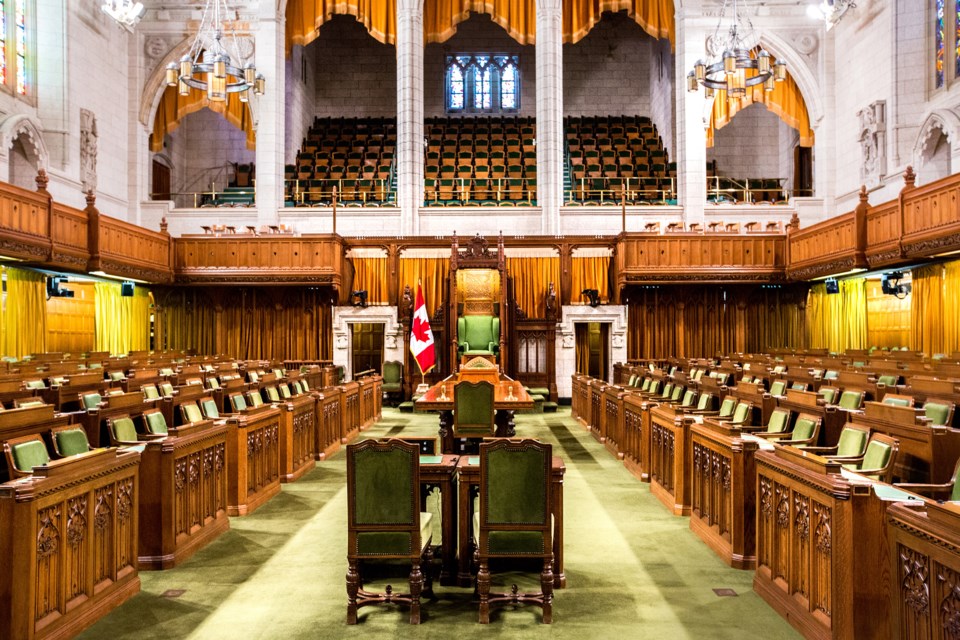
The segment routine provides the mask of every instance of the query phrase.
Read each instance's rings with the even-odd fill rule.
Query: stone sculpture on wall
[[[858,140],[861,146],[861,169],[860,173],[861,183],[869,188],[878,186],[886,171],[886,134],[885,101],[876,101],[858,112],[859,128]]]
[[[84,192],[95,192],[97,188],[97,171],[98,133],[95,114],[89,110],[81,109],[80,148],[80,178]]]

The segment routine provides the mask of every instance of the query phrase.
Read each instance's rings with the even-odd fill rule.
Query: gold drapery
[[[27,355],[46,352],[46,335],[47,331],[46,312],[46,275],[37,272],[10,267],[5,267],[7,283],[6,306],[3,318],[4,324],[2,355],[20,358]]]
[[[242,359],[330,360],[332,356],[332,291],[325,289],[274,287],[227,287],[215,290],[204,288],[155,291],[156,349],[194,349],[200,354],[221,354]]]
[[[560,278],[560,262],[559,257],[526,257],[506,258],[507,273],[513,278],[514,288],[514,296],[518,306],[525,313],[527,318],[546,318],[546,308],[545,299],[549,289],[549,283],[554,283],[555,290],[559,300]]]
[[[910,305],[912,333],[910,346],[912,350],[931,355],[944,352],[944,334],[942,322],[944,318],[944,266],[940,263],[912,269],[912,287]]]
[[[803,304],[807,290],[806,285],[795,285],[773,290],[744,286],[690,286],[676,285],[653,289],[631,288],[623,293],[628,305],[628,359],[675,357],[711,357],[718,353],[767,351],[776,348],[805,348],[805,319]]]
[[[158,106],[150,139],[150,149],[154,152],[162,152],[164,136],[171,133],[180,125],[183,118],[204,108],[208,108],[221,115],[231,124],[244,132],[246,136],[246,147],[251,150],[256,149],[254,125],[248,105],[240,101],[238,93],[229,93],[226,102],[212,102],[208,100],[206,92],[192,88],[188,96],[181,96],[175,87],[167,87]]]
[[[294,45],[306,46],[318,37],[320,27],[335,15],[352,15],[365,27],[370,35],[380,43],[394,45],[396,40],[396,0],[289,0],[286,10],[286,52],[288,57]],[[433,0],[427,0],[426,5],[433,5]]]
[[[960,261],[955,261],[944,264],[943,286],[944,290],[944,313],[941,319],[944,334],[943,347],[945,353],[952,354],[960,352],[960,298],[957,294],[960,289]]]
[[[828,294],[824,283],[815,284],[810,290],[807,303],[807,324],[809,331],[809,349],[827,349],[831,352],[842,353],[849,349],[868,349],[866,278],[858,278],[839,281],[839,294]]]
[[[353,290],[367,290],[367,304],[388,304],[387,258],[369,257],[355,257],[350,259],[354,266]]]
[[[868,280],[866,285],[868,328],[868,344],[872,347],[900,348],[911,344],[911,314],[912,296],[905,299],[883,294],[879,280]]]
[[[429,0],[423,4],[424,44],[445,42],[455,34],[459,23],[466,20],[472,12],[485,13],[490,15],[492,21],[504,28],[509,35],[521,45],[534,44],[536,33],[536,11],[535,0]]]
[[[428,315],[432,318],[435,311],[444,301],[446,283],[449,272],[449,258],[408,258],[400,257],[399,262],[399,277],[398,290],[401,296],[405,285],[409,285],[415,298],[418,280],[422,281],[422,288]]]
[[[673,0],[564,0],[563,5],[562,30],[564,43],[576,43],[586,36],[601,19],[604,12],[618,12],[624,10],[647,33],[657,39],[668,39],[673,45],[675,38],[675,12]]]
[[[127,354],[131,351],[146,350],[150,349],[150,328],[151,300],[149,291],[141,287],[135,287],[133,296],[121,297],[121,285],[117,283],[95,283],[95,328],[96,332],[95,351],[107,351],[113,355]]]
[[[729,100],[725,90],[716,90],[710,121],[707,131],[707,147],[713,147],[715,131],[727,125],[737,113],[755,103],[763,103],[769,111],[776,114],[780,119],[799,133],[799,146],[812,147],[814,143],[814,134],[810,126],[809,114],[799,87],[788,72],[784,81],[775,83],[774,91],[766,92],[762,83],[746,89],[746,94],[741,98]],[[756,70],[749,70],[745,72],[741,70],[737,73],[745,73],[748,78],[756,75]]]
[[[47,319],[47,336],[46,347],[49,352],[71,353],[76,354],[95,350],[96,322],[95,300],[96,295],[94,282],[71,281],[66,288],[74,292],[74,297],[53,297],[46,301]]]
[[[571,283],[572,289],[570,298],[573,303],[587,303],[588,299],[580,294],[585,289],[598,289],[600,301],[609,302],[609,273],[611,257],[597,256],[589,257],[573,257],[571,261]]]

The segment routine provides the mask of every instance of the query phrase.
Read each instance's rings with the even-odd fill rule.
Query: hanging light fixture
[[[698,60],[687,76],[687,90],[693,92],[704,86],[706,97],[712,97],[715,90],[726,90],[728,98],[744,97],[747,88],[761,84],[766,91],[773,91],[776,82],[786,79],[786,63],[779,59],[772,63],[770,53],[761,49],[754,55],[753,50],[759,40],[749,19],[741,16],[738,10],[738,0],[724,0],[718,23],[713,35],[707,42],[707,58]],[[731,3],[733,16],[728,25],[724,26],[727,8]],[[749,76],[747,70],[755,70]]]
[[[856,8],[856,4],[851,0],[823,0],[814,4],[807,5],[807,12],[810,17],[819,20],[823,20],[828,31],[840,21],[845,13],[851,8]]]
[[[215,102],[225,102],[229,93],[238,93],[241,102],[247,102],[251,91],[258,96],[264,94],[265,80],[263,74],[258,74],[252,62],[241,68],[237,66],[242,59],[235,31],[225,35],[224,20],[229,11],[225,0],[207,0],[197,35],[189,52],[180,59],[179,63],[170,63],[166,69],[166,84],[171,87],[177,87],[180,95],[189,95],[191,87],[206,91],[208,99]]]
[[[127,30],[132,31],[133,27],[139,22],[146,13],[146,9],[142,3],[131,0],[106,0],[101,6],[102,11],[112,18]]]

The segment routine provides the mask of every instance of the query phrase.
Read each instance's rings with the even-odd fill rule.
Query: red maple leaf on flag
[[[430,329],[429,323],[424,322],[420,317],[415,317],[413,321],[412,330],[414,336],[418,341],[425,342],[428,340],[428,332]]]

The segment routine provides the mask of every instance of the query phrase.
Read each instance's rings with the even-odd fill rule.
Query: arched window
[[[446,94],[446,109],[448,113],[510,113],[518,111],[520,106],[520,80],[518,55],[456,54],[447,57],[445,78]]]
[[[0,0],[0,86],[19,96],[30,96],[33,92],[32,62],[33,48],[32,26],[34,21],[33,14],[33,0]]]
[[[949,85],[956,79],[960,77],[960,0],[936,0],[934,19],[934,57],[935,87],[939,89]]]

